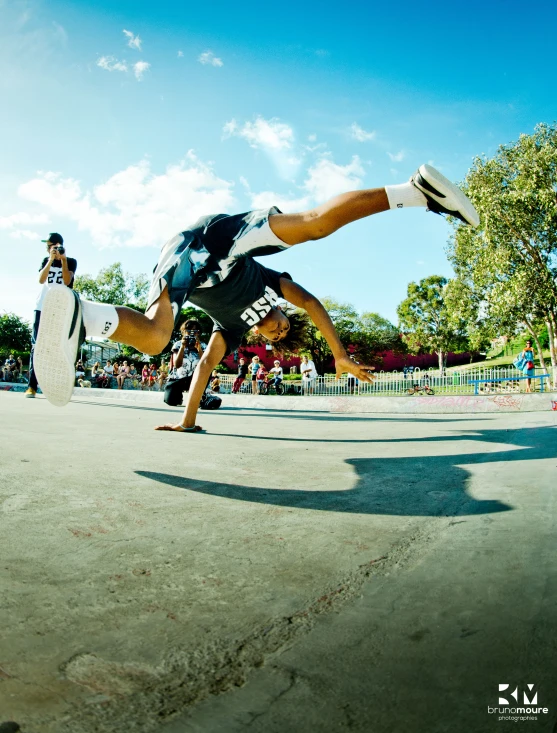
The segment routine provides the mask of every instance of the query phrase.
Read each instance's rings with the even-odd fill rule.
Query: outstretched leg
[[[474,227],[479,226],[479,217],[474,207],[462,191],[431,166],[423,164],[407,183],[379,188],[344,193],[308,211],[297,214],[272,214],[269,218],[269,225],[274,234],[289,246],[325,237],[351,222],[391,209],[421,206],[437,213],[451,215]]]
[[[342,194],[308,211],[294,214],[274,214],[269,217],[269,226],[279,239],[289,245],[293,245],[326,237],[345,225],[362,218],[385,211],[390,208],[385,188],[376,188],[367,190],[355,191]]]

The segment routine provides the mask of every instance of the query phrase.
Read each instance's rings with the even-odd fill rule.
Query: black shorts
[[[240,258],[274,254],[290,247],[274,234],[269,225],[269,216],[282,212],[277,207],[234,215],[220,214],[201,218],[192,229],[179,233],[164,245],[151,283],[148,300],[148,309],[160,296],[167,287],[176,319],[179,315],[182,307],[194,288],[212,287],[225,279]]]

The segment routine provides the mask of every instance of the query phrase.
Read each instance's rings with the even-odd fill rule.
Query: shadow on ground
[[[447,455],[348,459],[347,463],[355,468],[357,479],[356,487],[350,489],[330,490],[270,489],[193,479],[188,477],[148,471],[135,471],[140,476],[179,488],[228,499],[310,510],[404,516],[458,516],[494,513],[511,510],[511,506],[495,499],[476,500],[467,493],[467,482],[471,474],[461,464],[491,464],[548,458],[557,456],[556,427],[537,428],[509,430],[481,430],[455,436],[427,437],[396,442],[453,442],[465,440],[477,440],[483,443],[512,443],[512,449],[494,452],[488,451]]]

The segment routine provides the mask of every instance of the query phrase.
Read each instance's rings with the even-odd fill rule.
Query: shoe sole
[[[51,287],[45,298],[41,315],[41,320],[35,350],[35,365],[38,381],[43,393],[51,404],[61,407],[66,405],[72,397],[75,381],[75,363],[80,343],[81,327],[81,306],[77,297],[69,288],[60,285]]]
[[[454,215],[460,214],[460,218],[474,228],[478,227],[480,222],[479,216],[474,206],[464,193],[454,184],[433,167],[427,164],[422,164],[415,175],[419,174],[423,180],[422,182],[416,181],[416,176],[413,179],[414,185],[428,197],[432,198],[442,207],[447,209],[447,213]],[[451,202],[450,206],[445,207],[444,198],[446,203]],[[427,184],[435,189],[429,188]],[[436,196],[440,195],[439,200]]]

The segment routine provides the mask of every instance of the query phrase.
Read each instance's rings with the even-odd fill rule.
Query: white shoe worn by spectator
[[[75,365],[79,349],[85,335],[79,297],[74,291],[61,285],[52,287],[46,295],[42,309],[40,326],[35,351],[35,370],[42,391],[50,403],[56,406],[64,406],[70,401],[75,383]]]
[[[473,227],[478,227],[480,222],[479,215],[471,202],[461,190],[433,167],[428,164],[423,164],[410,179],[414,186],[423,193],[427,201],[428,209],[439,214],[446,214],[457,218]]]

